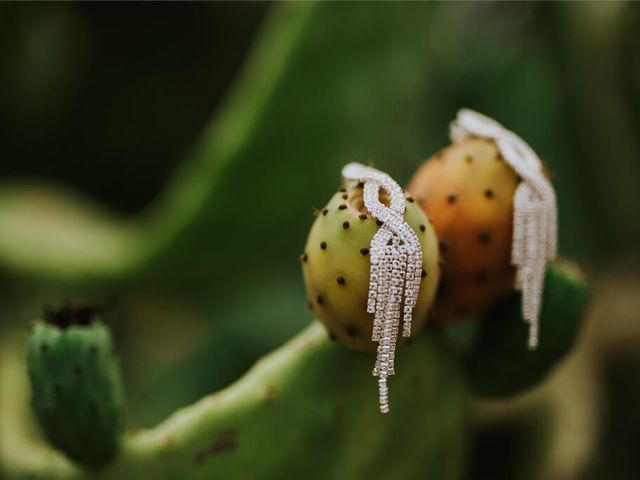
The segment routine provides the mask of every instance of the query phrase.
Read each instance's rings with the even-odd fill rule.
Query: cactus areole
[[[433,300],[439,275],[437,241],[427,218],[391,177],[375,169],[352,162],[341,171],[347,186],[335,198],[339,204],[336,210],[333,199],[320,213],[310,233],[305,251],[301,257],[307,288],[312,299],[310,305],[329,330],[331,336],[353,348],[364,350],[376,349],[377,355],[373,375],[378,377],[380,412],[389,412],[387,377],[394,374],[395,349],[402,321],[402,337],[410,337],[415,330],[424,324],[428,308]],[[336,334],[344,323],[346,336]]]

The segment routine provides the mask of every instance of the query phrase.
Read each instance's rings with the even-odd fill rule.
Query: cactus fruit
[[[433,312],[438,321],[446,321],[466,317],[484,312],[498,300],[513,290],[514,270],[510,263],[513,213],[513,197],[519,181],[517,174],[503,159],[494,141],[480,138],[470,138],[450,146],[426,161],[418,170],[410,182],[408,189],[431,220],[438,237],[442,262],[442,277]]]
[[[330,337],[351,348],[361,351],[374,351],[377,345],[371,340],[373,321],[373,316],[366,312],[369,276],[369,245],[378,228],[377,222],[364,207],[362,185],[354,185],[349,188],[341,189],[318,214],[309,234],[304,251],[301,256],[304,278],[309,298],[308,305],[328,330]],[[437,288],[439,276],[439,259],[437,239],[427,218],[411,197],[407,195],[405,219],[418,235],[423,251],[423,279],[413,317],[412,336],[424,325]],[[383,194],[381,200],[386,201]]]
[[[45,309],[44,320],[37,320],[28,339],[27,361],[32,392],[32,407],[40,424],[50,443],[78,463],[91,468],[99,467],[111,460],[117,454],[123,428],[123,391],[118,364],[114,357],[110,333],[106,326],[100,322],[95,309],[91,306],[67,304],[58,310]]]

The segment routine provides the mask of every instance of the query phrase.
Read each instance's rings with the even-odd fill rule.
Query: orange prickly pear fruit
[[[429,159],[420,167],[411,180],[408,189],[429,217],[438,238],[442,264],[440,285],[433,312],[434,317],[442,321],[464,318],[485,311],[499,299],[513,290],[515,269],[510,264],[513,214],[513,197],[520,179],[513,169],[505,162],[493,141],[481,138],[469,138],[446,148]]]

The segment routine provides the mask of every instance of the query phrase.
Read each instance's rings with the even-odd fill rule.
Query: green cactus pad
[[[53,324],[42,321],[36,321],[28,340],[27,360],[32,392],[32,407],[43,430],[50,443],[74,461],[87,467],[99,467],[112,459],[118,451],[123,427],[123,392],[118,364],[113,355],[113,349],[109,330],[100,322],[84,317],[83,324],[70,324],[65,315],[58,315],[62,323]]]
[[[362,186],[355,186],[338,192],[319,213],[310,231],[301,259],[305,283],[309,299],[309,306],[321,322],[326,326],[331,338],[351,348],[362,351],[374,351],[377,344],[371,341],[373,316],[366,312],[370,264],[368,248],[379,227],[374,219],[363,206]],[[427,319],[427,312],[434,298],[439,278],[439,255],[437,239],[428,218],[408,194],[405,219],[418,236],[423,252],[423,277],[414,314],[412,333],[418,332]]]
[[[566,261],[557,261],[548,267],[546,274],[539,331],[540,343],[537,349],[532,351],[527,348],[528,326],[521,319],[520,293],[515,293],[499,303],[480,320],[477,335],[464,360],[467,377],[475,395],[483,397],[502,397],[514,395],[534,386],[569,352],[574,344],[581,325],[588,298],[587,282],[577,267]]]
[[[315,322],[297,336],[261,360],[245,375],[232,385],[176,412],[156,427],[127,434],[120,455],[100,472],[82,472],[61,468],[54,472],[42,466],[28,470],[29,479],[60,479],[143,480],[176,479],[204,480],[293,479],[326,480],[379,479],[410,480],[421,478],[444,480],[458,480],[464,467],[467,395],[458,359],[427,335],[418,335],[413,343],[398,351],[397,362],[403,371],[391,379],[391,412],[383,416],[378,410],[376,381],[372,375],[370,358],[330,342],[323,327]],[[49,457],[41,464],[54,466]]]

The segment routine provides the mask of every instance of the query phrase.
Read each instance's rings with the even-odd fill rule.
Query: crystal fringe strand
[[[372,375],[378,376],[380,412],[385,413],[389,412],[387,377],[394,374],[395,349],[401,317],[403,322],[402,333],[406,338],[411,335],[412,314],[417,300],[421,277],[422,261],[422,251],[417,235],[404,220],[405,198],[402,189],[390,176],[378,170],[356,163],[350,163],[343,168],[342,175],[346,180],[364,182],[364,205],[373,217],[383,223],[374,236],[370,246],[370,273],[367,312],[374,315],[372,340],[378,342],[376,363]],[[385,206],[379,199],[380,189],[385,190],[390,197],[390,207]]]
[[[528,345],[531,350],[538,347],[539,318],[546,265],[548,260],[555,258],[557,251],[557,208],[555,192],[551,184],[544,174],[541,161],[529,145],[516,135],[492,119],[471,110],[463,109],[458,112],[456,120],[451,124],[451,138],[455,143],[471,136],[477,136],[493,139],[506,162],[520,175],[522,181],[517,188],[514,198],[514,212],[512,250],[512,263],[516,268],[515,288],[522,291],[522,317],[529,325],[529,336]]]

